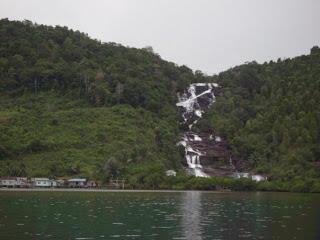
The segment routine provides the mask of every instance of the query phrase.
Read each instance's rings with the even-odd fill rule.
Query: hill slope
[[[242,65],[221,73],[212,78],[223,87],[222,95],[208,112],[200,124],[200,130],[205,131],[214,131],[220,136],[228,141],[232,146],[234,156],[245,160],[246,164],[242,168],[266,174],[272,179],[286,181],[320,178],[320,51],[319,47],[312,47],[310,55],[268,63],[258,64],[254,62]]]
[[[178,124],[177,92],[183,92],[189,84],[197,82],[216,82],[222,87],[219,91],[217,100],[194,128],[193,132],[213,134],[222,138],[228,150],[217,162],[219,166],[229,165],[229,148],[239,170],[261,173],[275,181],[294,182],[292,186],[286,185],[274,190],[310,191],[310,187],[320,190],[320,51],[318,47],[312,48],[310,55],[268,63],[258,64],[254,62],[235,67],[218,75],[208,77],[197,71],[162,60],[149,46],[143,49],[128,48],[114,43],[104,43],[91,39],[85,34],[58,26],[54,27],[34,24],[28,21],[19,22],[2,19],[0,23],[0,175],[55,176],[78,176],[89,177],[105,181],[112,177],[124,177],[134,186],[154,187],[168,168],[180,170],[184,152],[175,147],[180,133],[185,131],[187,126]],[[210,180],[196,180],[201,189],[213,189]],[[180,188],[194,186],[183,179],[178,184]],[[209,157],[217,158],[214,150]]]
[[[205,78],[201,73],[194,74],[190,69],[184,66],[179,67],[172,63],[163,60],[149,48],[141,49],[129,48],[113,43],[103,43],[91,39],[85,34],[62,27],[53,27],[34,24],[28,21],[21,22],[2,19],[0,25],[0,161],[1,175],[56,176],[65,176],[78,175],[106,179],[110,177],[121,177],[131,175],[127,172],[140,166],[156,167],[162,171],[166,168],[179,169],[182,159],[175,145],[178,140],[179,127],[177,110],[175,106],[176,92],[197,79]],[[146,172],[142,167],[139,171]]]

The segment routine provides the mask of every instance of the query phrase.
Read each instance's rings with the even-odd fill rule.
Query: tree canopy
[[[252,169],[260,173],[265,173],[275,180],[283,180],[290,181],[296,178],[320,178],[320,51],[319,47],[313,47],[309,55],[261,64],[254,62],[235,67],[212,78],[222,86],[223,93],[205,116],[200,125],[201,130],[214,130],[217,134],[231,143],[234,155],[246,160],[246,169]]]

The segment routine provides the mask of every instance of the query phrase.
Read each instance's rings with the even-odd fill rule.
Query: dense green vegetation
[[[34,24],[28,21],[19,22],[2,19],[0,23],[0,165],[0,175],[55,176],[86,176],[105,181],[111,177],[126,177],[131,168],[151,164],[162,169],[179,169],[182,158],[175,147],[179,130],[177,110],[175,106],[176,92],[198,78],[189,68],[183,66],[179,67],[172,63],[163,60],[148,47],[144,49],[129,48],[113,43],[103,43],[91,39],[85,34],[58,26],[54,27]],[[202,76],[198,71],[197,75]],[[137,175],[139,170],[135,170]]]
[[[126,178],[128,188],[184,189],[214,190],[218,189],[320,192],[320,49],[313,46],[310,55],[261,64],[253,62],[236,67],[214,76],[206,77],[199,71],[194,72],[185,66],[179,66],[163,60],[149,47],[141,49],[125,47],[115,43],[103,43],[89,38],[86,34],[58,26],[54,27],[34,24],[28,21],[19,22],[2,19],[0,23],[0,175],[67,177],[75,176],[92,178],[105,182],[112,178]],[[258,184],[246,179],[239,180],[224,178],[203,179],[185,175],[181,169],[182,155],[175,146],[180,132],[176,105],[176,93],[191,83],[216,81],[222,86],[221,95],[199,123],[200,131],[213,131],[231,144],[234,157],[244,161],[243,170],[265,174],[273,181]],[[180,172],[176,178],[165,176],[165,169],[174,169]]]
[[[200,124],[200,128],[205,131],[212,129],[219,135],[231,143],[234,156],[246,160],[245,169],[268,175],[271,180],[290,182],[308,182],[320,178],[320,51],[319,47],[312,47],[310,55],[261,64],[253,62],[236,67],[213,77],[223,88],[223,94],[208,112]]]
[[[36,95],[25,95],[19,98],[11,99],[1,99],[0,135],[2,156],[1,163],[1,175],[54,176],[64,176],[81,175],[94,178],[114,175],[115,178],[120,172],[122,165],[131,166],[146,162],[158,162],[164,166],[175,168],[179,166],[180,157],[171,141],[176,139],[177,133],[175,127],[170,125],[167,121],[159,119],[157,115],[142,108],[134,108],[128,105],[119,105],[111,107],[103,107],[95,108],[88,106],[85,102],[73,101],[65,97],[57,96],[51,93],[40,93]]]
[[[143,166],[144,171],[139,171],[139,174],[133,174],[129,176],[128,183],[124,186],[129,189],[161,189],[184,190],[195,190],[228,191],[228,190],[235,191],[267,191],[288,192],[286,191],[295,192],[305,192],[320,193],[320,179],[309,179],[306,181],[299,179],[295,179],[291,181],[282,181],[278,180],[261,182],[256,182],[247,178],[242,178],[238,179],[227,177],[223,177],[201,178],[193,176],[188,176],[181,172],[175,177],[167,177],[161,169],[153,166]]]
[[[37,25],[27,21],[19,22],[2,19],[0,23],[0,91],[10,92],[10,96],[20,96],[26,93],[35,93],[53,91],[70,95],[76,98],[85,98],[94,106],[110,106],[118,103],[129,104],[135,107],[140,106],[150,111],[165,114],[169,110],[165,107],[172,106],[175,101],[175,92],[182,89],[188,84],[195,81],[196,77],[190,69],[185,66],[178,67],[173,63],[164,61],[148,47],[142,49],[128,48],[115,43],[103,43],[91,39],[86,35],[77,31],[70,30],[66,27]]]

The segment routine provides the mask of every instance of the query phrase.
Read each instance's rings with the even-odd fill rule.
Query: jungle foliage
[[[261,64],[250,62],[213,76],[208,77],[199,71],[194,72],[187,67],[165,61],[149,47],[139,49],[127,47],[114,43],[105,43],[89,38],[86,34],[63,27],[39,25],[26,20],[21,22],[2,19],[0,23],[0,175],[65,177],[70,176],[88,177],[106,182],[111,178],[126,178],[128,186],[133,188],[190,189],[216,190],[225,188],[235,190],[265,190],[310,192],[320,192],[320,48],[312,47],[310,55]],[[272,182],[256,184],[248,180],[214,179],[200,179],[179,173],[177,178],[166,177],[163,172],[169,168],[179,171],[183,157],[176,148],[179,132],[178,115],[176,107],[176,92],[184,89],[191,82],[210,82],[221,84],[221,94],[199,123],[199,130],[214,132],[231,144],[233,155],[245,160],[244,169],[267,175]]]
[[[204,131],[213,130],[219,136],[225,139],[232,145],[233,155],[246,160],[245,169],[265,174],[273,181],[298,182],[304,182],[320,178],[320,47],[313,47],[308,55],[261,64],[252,62],[230,69],[212,78],[221,85],[223,94],[209,110],[200,124],[200,128]]]
[[[71,30],[66,27],[38,25],[29,21],[11,21],[2,18],[0,25],[0,174],[22,176],[85,176],[106,181],[112,177],[125,177],[128,168],[151,163],[164,168],[179,169],[183,157],[176,151],[179,129],[177,111],[175,105],[177,92],[203,75],[198,71],[196,75],[191,69],[162,60],[158,54],[154,53],[151,47],[140,49],[126,47],[115,43],[103,43],[89,38],[86,34]]]

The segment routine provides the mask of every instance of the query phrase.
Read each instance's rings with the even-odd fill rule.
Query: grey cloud
[[[153,46],[154,50],[167,60],[186,65],[195,70],[199,69],[208,74],[217,73],[230,67],[254,60],[260,62],[275,60],[279,57],[291,57],[307,53],[312,46],[319,45],[320,39],[319,23],[320,19],[320,1],[316,0],[213,0],[123,0],[112,1],[92,0],[63,0],[48,1],[40,0],[1,0],[0,5],[0,18],[8,18],[12,20],[20,20],[27,19],[42,24],[67,26],[73,29],[88,33],[92,37],[105,42],[117,42],[127,46],[138,47]]]

